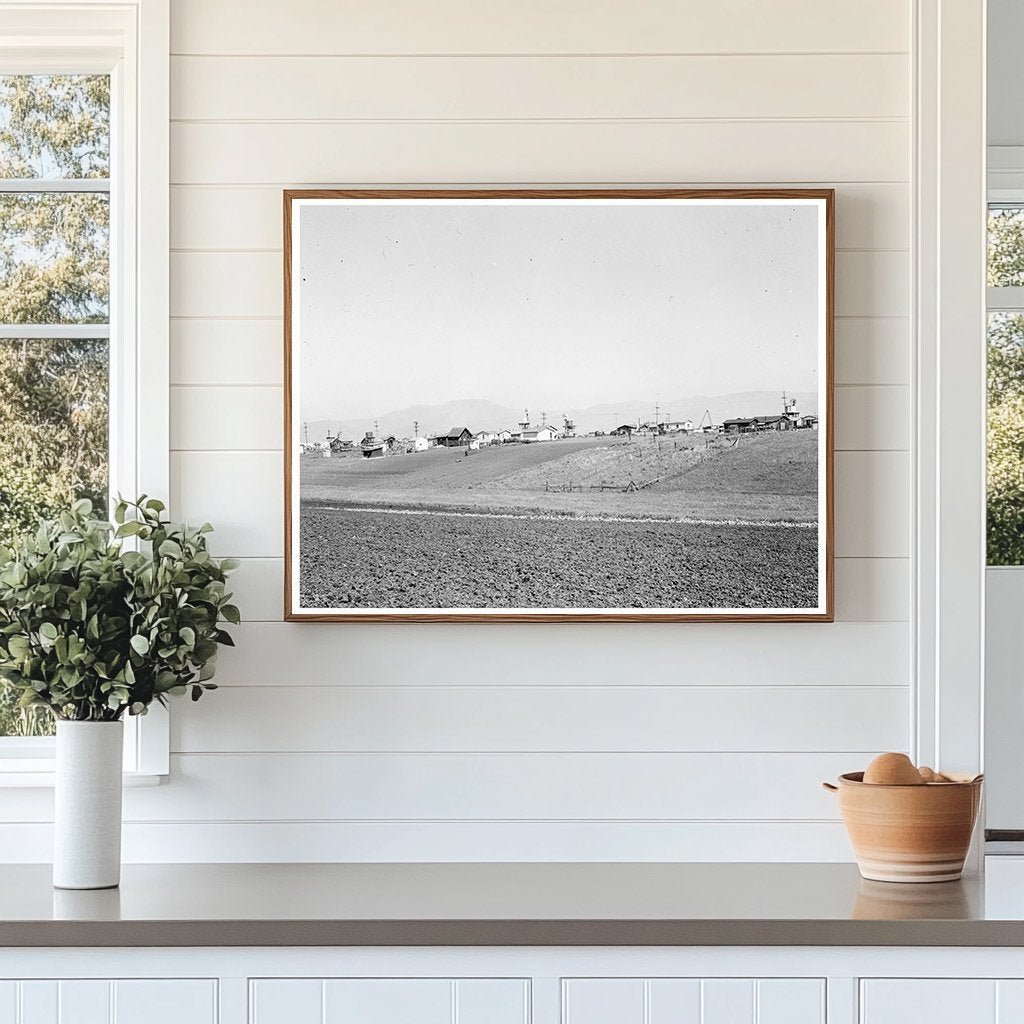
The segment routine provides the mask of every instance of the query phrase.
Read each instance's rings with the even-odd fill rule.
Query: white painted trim
[[[986,292],[986,301],[987,309],[992,312],[1005,311],[1015,311],[1024,310],[1024,287],[1018,286],[1005,286],[1003,287],[987,287]]]
[[[32,325],[0,324],[0,338],[31,339],[77,339],[110,338],[110,324],[88,324],[82,325],[60,324]]]
[[[0,193],[12,192],[17,193],[106,193],[110,191],[111,185],[110,179],[104,178],[50,180],[46,179],[12,179],[0,179]]]
[[[970,770],[981,770],[984,657],[985,283],[985,6],[975,0],[919,0],[917,11],[916,226],[917,435],[915,439],[917,606],[916,665],[917,711],[916,754],[921,762]]]

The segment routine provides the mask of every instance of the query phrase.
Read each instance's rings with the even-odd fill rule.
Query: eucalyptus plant
[[[21,692],[20,703],[25,708],[48,707],[57,718],[78,721],[117,721],[126,713],[143,715],[154,700],[165,706],[169,697],[189,693],[194,701],[211,688],[219,645],[234,645],[221,623],[239,623],[239,612],[226,589],[227,575],[239,565],[235,559],[216,559],[207,550],[208,523],[197,528],[169,523],[161,501],[144,495],[135,501],[118,501],[113,524],[94,518],[90,501],[80,500],[51,520],[40,520],[37,531],[27,534],[10,549],[0,548],[0,678]]]

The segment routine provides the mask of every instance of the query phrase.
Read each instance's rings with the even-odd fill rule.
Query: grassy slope
[[[814,520],[817,509],[816,431],[804,431],[780,434],[746,435],[733,448],[728,440],[707,448],[703,436],[661,442],[592,438],[528,445],[495,446],[467,455],[463,449],[435,449],[425,453],[372,460],[353,457],[325,459],[307,456],[300,461],[303,501],[358,505],[503,509],[508,510],[537,509],[568,515],[577,514],[772,520]],[[621,493],[627,483],[645,484],[654,480],[661,481],[639,492]],[[545,484],[557,488],[571,482],[583,492],[559,493],[545,490]],[[613,490],[590,490],[603,482]]]

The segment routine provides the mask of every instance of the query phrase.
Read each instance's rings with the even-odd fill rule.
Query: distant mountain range
[[[435,405],[419,405],[380,414],[374,419],[324,419],[307,422],[306,427],[310,441],[323,440],[328,433],[357,441],[376,427],[383,436],[412,437],[417,423],[420,436],[432,436],[455,427],[467,426],[471,431],[514,429],[523,418],[524,410],[506,407],[484,399],[462,399]],[[726,418],[782,413],[782,392],[755,391],[713,396],[700,395],[659,402],[660,421],[678,421],[689,419],[698,425],[706,410],[716,425]],[[608,431],[624,423],[653,422],[655,415],[654,401],[633,400],[615,403],[605,403],[582,408],[547,409],[547,422],[561,428],[563,414],[575,421],[577,433],[584,434],[596,430]],[[788,392],[788,397],[797,399],[797,411],[806,414],[817,414],[817,396],[810,392]],[[537,426],[541,421],[541,409],[530,409],[531,421]]]

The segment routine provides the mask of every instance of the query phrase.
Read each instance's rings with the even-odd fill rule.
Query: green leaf
[[[51,622],[42,622],[39,628],[40,635],[51,642],[56,640],[59,634],[57,627]]]
[[[148,655],[150,648],[150,643],[147,637],[137,634],[131,637],[130,644],[134,651],[141,656]]]
[[[171,539],[167,539],[161,543],[158,549],[158,553],[162,556],[166,557],[179,558],[183,557],[183,551],[180,545]]]
[[[241,621],[240,616],[240,612],[236,605],[226,604],[220,608],[220,612],[223,617],[232,624],[239,625]]]

